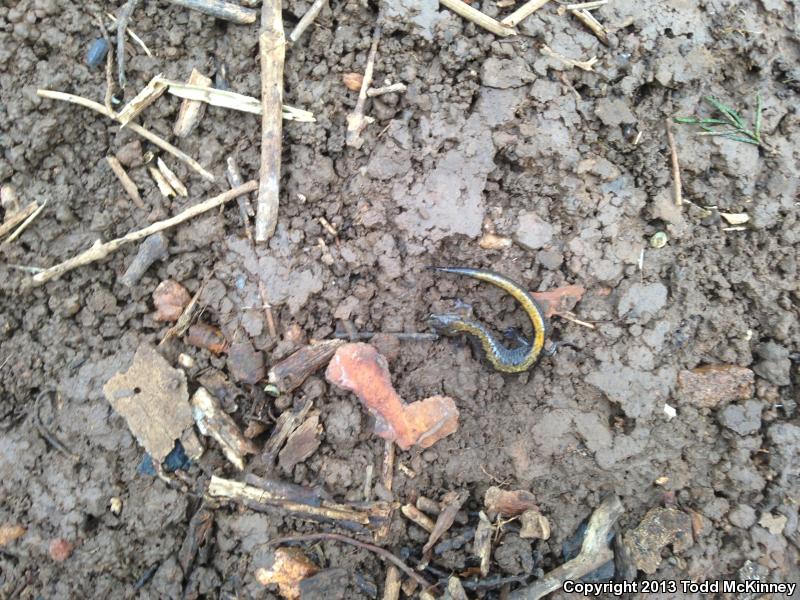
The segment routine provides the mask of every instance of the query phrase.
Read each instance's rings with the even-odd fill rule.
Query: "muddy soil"
[[[674,555],[668,548],[654,578],[675,580],[757,577],[764,581],[798,581],[800,462],[798,283],[798,79],[800,4],[793,0],[612,2],[594,13],[610,30],[608,47],[552,2],[522,24],[516,37],[500,39],[428,1],[387,5],[375,73],[377,83],[403,82],[408,90],[368,101],[366,113],[375,118],[359,151],[345,146],[346,118],[358,96],[341,84],[342,73],[363,71],[380,5],[356,0],[334,0],[286,55],[285,102],[314,112],[317,123],[284,123],[281,217],[269,246],[252,250],[234,205],[168,231],[169,254],[130,289],[118,281],[137,251],[134,245],[38,288],[22,266],[48,267],[89,246],[94,240],[115,238],[224,190],[224,160],[235,155],[247,180],[259,173],[259,117],[209,107],[197,131],[180,141],[170,134],[180,101],[166,94],[139,119],[213,171],[220,183],[209,183],[165,155],[189,189],[189,199],[163,199],[143,166],[129,168],[147,209],[133,206],[104,161],[135,137],[86,109],[36,97],[36,88],[63,90],[101,101],[106,87],[103,69],[89,69],[85,53],[99,31],[91,16],[102,7],[60,0],[12,0],[0,6],[0,184],[14,186],[24,202],[48,200],[47,207],[17,241],[0,249],[0,524],[24,525],[25,535],[0,547],[0,596],[26,598],[274,598],[278,593],[255,582],[254,571],[272,562],[271,537],[317,529],[299,521],[228,508],[216,510],[212,545],[186,581],[176,558],[199,500],[200,484],[184,494],[137,470],[144,452],[102,394],[102,386],[144,342],[157,343],[167,327],[153,319],[152,292],[161,280],[173,277],[194,294],[205,280],[203,321],[218,325],[229,340],[249,339],[271,365],[305,340],[327,338],[347,323],[363,331],[426,331],[425,316],[463,301],[497,331],[526,323],[515,302],[492,287],[430,272],[432,264],[496,269],[536,292],[574,283],[587,288],[572,314],[585,324],[554,317],[552,337],[573,342],[523,376],[494,373],[463,339],[402,343],[384,347],[398,392],[410,400],[443,393],[456,399],[462,417],[458,431],[426,451],[400,452],[397,461],[414,471],[397,471],[393,496],[399,501],[469,489],[468,511],[475,514],[489,485],[531,490],[553,529],[549,541],[523,540],[508,526],[499,538],[492,574],[538,576],[563,562],[561,546],[606,494],[617,493],[625,506],[620,531],[632,530],[653,506],[676,506],[695,518],[694,544]],[[127,98],[158,73],[184,80],[194,66],[207,74],[222,70],[231,89],[258,97],[257,26],[235,26],[155,0],[143,1],[132,26],[153,51],[153,58],[129,46]],[[361,500],[366,466],[380,473],[383,446],[353,395],[329,387],[320,376],[267,410],[273,414],[311,397],[321,414],[323,445],[283,477],[307,485],[323,485],[338,499]],[[710,114],[702,96],[719,96],[751,119],[759,90],[763,99],[764,148],[719,137],[700,137],[692,126],[673,126],[687,203],[675,207],[665,121],[675,115]],[[746,400],[698,402],[681,390],[680,372],[720,363],[754,369],[755,385]],[[369,598],[364,579],[382,589],[385,566],[368,552],[324,542],[313,556],[322,566],[348,569],[347,598]],[[416,557],[428,535],[397,514],[385,545],[403,557]],[[229,374],[228,360],[178,341],[164,352],[173,365],[180,351],[195,358],[189,385],[210,368]],[[244,427],[264,386],[237,383],[240,394],[226,405]],[[188,476],[236,475],[213,444]],[[440,572],[462,573],[475,564],[468,545],[436,560]],[[278,323],[279,339],[269,337],[258,282],[264,283]],[[286,1],[284,25],[290,30],[310,5],[304,0]],[[599,59],[591,73],[541,53],[541,46],[576,60]],[[484,250],[477,241],[488,232],[516,240],[505,249]],[[35,398],[41,421],[77,459],[46,442],[36,427]],[[719,213],[748,213],[749,222],[733,230]],[[501,17],[511,9],[481,0],[472,6]],[[51,547],[55,539],[74,546],[66,559]],[[667,232],[668,244],[653,249],[650,238]],[[109,510],[112,497],[122,500],[121,512]]]

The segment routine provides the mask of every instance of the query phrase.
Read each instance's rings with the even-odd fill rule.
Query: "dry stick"
[[[347,115],[347,121],[346,144],[351,147],[360,148],[363,142],[360,136],[367,125],[375,120],[364,116],[364,111],[367,95],[367,91],[371,84],[376,56],[381,33],[381,25],[376,25],[373,35],[373,39],[366,65],[358,100],[353,112]]]
[[[114,56],[113,47],[102,17],[97,16],[97,21],[103,36],[108,46],[108,52],[106,58],[106,87],[104,99],[104,106],[109,112],[113,112],[111,101],[113,94],[113,60]]]
[[[129,28],[125,31],[131,38],[135,42],[139,45],[148,57],[152,57],[152,53],[142,39],[134,32]],[[113,24],[117,24],[117,19],[113,15],[109,13],[105,13],[108,18],[110,19]]]
[[[140,0],[128,0],[122,9],[117,23],[117,53],[118,75],[118,80],[120,87],[124,89],[126,83],[125,68],[125,33],[128,22],[139,1]]]
[[[0,224],[0,238],[6,235],[21,223],[31,216],[38,208],[38,204],[35,200],[24,208],[6,217],[6,221]]]
[[[138,189],[136,185],[129,176],[117,158],[109,155],[106,160],[128,195],[137,207],[143,210],[146,208],[140,196]]]
[[[160,231],[170,228],[227,202],[241,195],[254,191],[259,184],[255,181],[251,181],[238,187],[191,207],[168,219],[154,223],[146,228],[131,232],[122,237],[104,243],[99,240],[89,249],[76,256],[43,271],[33,277],[33,282],[38,285],[58,277],[76,268],[101,260],[114,252],[125,244],[142,239]]]
[[[38,216],[44,209],[47,204],[47,200],[45,200],[43,204],[30,215],[9,237],[3,244],[4,247],[9,244],[19,237],[24,230],[29,226],[32,221],[38,217]]]
[[[601,566],[610,560],[614,560],[614,553],[608,543],[608,534],[624,512],[624,508],[619,498],[614,495],[610,495],[602,501],[590,518],[582,544],[580,553],[573,559],[547,573],[540,579],[529,586],[521,588],[511,594],[510,600],[536,600],[560,588],[566,580],[577,580]]]
[[[262,9],[261,32],[259,37],[261,77],[262,124],[261,141],[261,161],[259,173],[259,184],[255,225],[255,242],[266,242],[273,234],[277,225],[279,201],[282,142],[282,114],[283,74],[285,54],[285,39],[283,29],[281,9],[281,0],[263,0]]]
[[[143,137],[152,143],[184,162],[191,168],[197,172],[205,179],[214,182],[214,175],[203,168],[199,163],[177,148],[143,127],[135,123],[129,123],[126,128]],[[103,105],[83,97],[67,93],[43,89],[37,89],[37,95],[41,97],[69,102],[91,109],[114,120],[118,120],[116,113],[108,111]]]
[[[529,1],[509,15],[501,20],[501,24],[510,27],[514,27],[529,16],[546,4],[550,0],[529,0]]]
[[[252,241],[252,233],[249,222],[249,218],[253,213],[249,200],[247,196],[240,196],[237,200],[240,215],[245,231],[246,237]],[[231,187],[237,187],[243,183],[241,172],[235,159],[233,156],[228,156],[227,161],[226,176]]]
[[[595,0],[595,1],[573,4],[569,4],[563,7],[566,10],[590,10],[595,9],[607,4],[609,0]]]
[[[593,15],[586,10],[571,10],[570,13],[583,23],[604,45],[609,46],[609,41],[606,29],[602,24],[597,21]]]
[[[431,587],[430,583],[413,569],[409,567],[399,558],[390,552],[378,546],[350,538],[341,534],[331,533],[317,533],[315,534],[310,534],[277,538],[269,541],[267,545],[277,545],[289,543],[307,542],[321,540],[333,540],[348,544],[371,551],[387,561],[391,562],[408,576],[413,579],[426,588]]]
[[[556,59],[573,68],[579,68],[588,72],[593,72],[593,67],[597,62],[598,58],[594,57],[586,61],[581,61],[570,58],[560,54],[554,51],[546,45],[542,45],[540,49],[541,53],[548,57]]]
[[[289,40],[293,43],[297,41],[302,36],[305,31],[313,22],[321,11],[321,10],[328,0],[315,0],[307,12],[305,13],[289,36]]]
[[[187,8],[224,20],[238,24],[250,24],[255,22],[257,17],[257,11],[242,7],[234,3],[221,0],[168,0],[173,4]]]
[[[400,83],[393,84],[381,87],[368,89],[366,93],[368,97],[374,97],[390,93],[396,93],[405,92],[407,88],[406,84]]]
[[[673,180],[673,195],[676,206],[680,206],[683,204],[682,187],[679,162],[675,140],[671,128],[671,123],[668,118],[665,122],[668,144],[670,149]]]
[[[440,3],[458,14],[464,18],[471,21],[493,33],[502,36],[508,36],[515,35],[518,33],[511,27],[509,27],[488,16],[460,0],[440,0]]]

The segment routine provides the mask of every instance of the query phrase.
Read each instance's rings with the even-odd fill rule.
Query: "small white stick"
[[[4,246],[9,244],[15,240],[30,224],[43,210],[47,204],[47,200],[45,200],[42,205],[27,218],[8,238],[3,244]]]
[[[529,16],[546,4],[550,0],[530,0],[505,18],[501,20],[501,24],[510,27],[514,27]]]
[[[302,36],[305,31],[314,21],[328,0],[315,0],[307,12],[305,13],[289,36],[290,42],[294,43]]]
[[[483,28],[491,32],[501,36],[509,36],[518,34],[513,27],[503,25],[500,22],[465,3],[460,0],[440,0],[441,4],[460,15],[462,17],[473,22]]]

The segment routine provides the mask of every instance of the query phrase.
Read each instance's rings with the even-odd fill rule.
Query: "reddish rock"
[[[71,555],[74,549],[74,545],[68,541],[62,538],[58,538],[51,540],[48,550],[50,557],[57,562],[62,562],[68,559]]]
[[[215,354],[220,354],[226,350],[227,342],[221,331],[216,327],[206,324],[200,323],[191,326],[186,337],[186,341],[190,344],[198,347],[207,349]]]
[[[186,307],[191,302],[191,297],[186,289],[180,284],[174,280],[168,279],[159,284],[153,294],[153,298],[156,311],[154,319],[162,322],[166,321],[171,322],[177,321]]]
[[[754,373],[750,369],[733,365],[710,365],[690,370],[683,370],[678,375],[678,396],[681,401],[703,408],[712,409],[731,402],[747,400],[753,397],[754,389]]]

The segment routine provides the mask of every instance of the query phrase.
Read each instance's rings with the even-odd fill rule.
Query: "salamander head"
[[[456,335],[459,331],[456,326],[463,321],[463,317],[461,315],[454,313],[446,313],[442,314],[433,314],[428,317],[427,322],[429,326],[441,335],[449,336]]]

